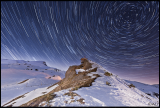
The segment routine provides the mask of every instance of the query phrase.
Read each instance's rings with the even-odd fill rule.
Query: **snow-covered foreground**
[[[38,88],[42,88],[47,87],[55,83],[64,78],[65,71],[60,71],[55,68],[53,68],[46,66],[45,62],[41,61],[31,61],[17,60],[13,60],[1,59],[1,106],[6,103],[18,96],[22,95]],[[20,83],[23,81],[24,81],[26,82]],[[24,80],[28,80],[26,81]]]
[[[71,96],[63,95],[69,91],[69,89],[64,90],[54,93],[58,96],[57,97],[49,102],[50,106],[159,106],[159,99],[155,97],[154,98],[146,94],[142,91],[136,88],[130,88],[127,86],[131,84],[129,83],[128,83],[122,79],[121,79],[115,75],[111,76],[105,76],[104,73],[106,70],[97,64],[93,62],[91,63],[94,63],[93,68],[95,67],[99,67],[98,68],[97,72],[93,72],[91,73],[98,74],[102,77],[98,77],[92,84],[92,86],[88,87],[83,87],[75,91],[73,91],[82,97],[76,96],[72,100]],[[84,104],[82,104],[76,100],[78,100],[81,98],[85,99],[82,101],[86,103]],[[106,85],[106,81],[110,83],[110,86]],[[82,69],[78,69],[76,70],[80,70],[81,73],[82,71]],[[47,107],[47,102],[44,106],[46,105]],[[42,102],[41,104],[44,103],[46,102]],[[159,90],[158,87],[157,90]]]
[[[57,96],[47,102],[45,101],[44,101],[39,104],[39,106],[159,106],[159,100],[157,97],[148,95],[146,94],[147,88],[150,92],[154,91],[159,93],[159,88],[152,88],[152,89],[147,85],[143,87],[139,84],[136,84],[136,82],[132,82],[126,81],[120,78],[116,75],[112,73],[112,76],[107,76],[103,74],[108,71],[106,70],[95,62],[90,61],[88,62],[93,63],[92,68],[98,67],[97,71],[89,73],[88,76],[90,76],[94,78],[93,74],[98,74],[102,77],[96,77],[98,78],[94,80],[96,81],[92,83],[92,86],[88,87],[77,88],[77,90],[70,92],[71,88],[66,89],[53,93]],[[28,93],[24,95],[24,97],[11,102],[6,106],[13,104],[13,106],[18,106],[23,104],[30,100],[43,95],[43,92],[47,93],[52,90],[56,87],[60,85],[57,84],[56,85],[48,89],[47,90],[47,86],[43,87],[44,88],[37,87],[37,89],[32,91]],[[76,73],[85,71],[82,69],[76,69]],[[128,87],[131,83],[137,87],[133,88],[135,87]],[[58,75],[62,78],[64,78],[64,74],[62,75],[59,73]],[[40,84],[41,83],[35,82],[32,83],[36,84]],[[143,88],[145,88],[145,92],[144,93]],[[25,82],[23,88],[26,84]],[[106,81],[107,82],[109,83],[107,85]],[[41,78],[42,82],[45,78],[42,80]],[[1,92],[2,94],[2,90],[1,88]],[[75,95],[70,95],[73,94]]]

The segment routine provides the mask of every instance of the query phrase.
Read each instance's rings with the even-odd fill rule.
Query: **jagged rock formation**
[[[71,91],[73,91],[79,88],[83,87],[87,87],[91,86],[93,81],[98,77],[99,77],[101,76],[97,74],[93,74],[94,78],[91,78],[93,77],[86,75],[91,72],[96,72],[97,70],[97,68],[93,68],[92,70],[92,64],[86,59],[81,59],[81,64],[77,66],[76,65],[72,66],[70,66],[68,70],[67,70],[65,74],[65,78],[57,83],[54,84],[48,87],[48,89],[53,86],[57,84],[60,85],[47,94],[36,98],[20,106],[37,106],[43,101],[47,101],[48,98],[47,97],[53,94],[55,93],[53,92],[57,92],[64,89],[71,88],[72,88]],[[83,72],[79,72],[77,75],[76,73],[76,69],[83,69],[85,70],[90,69],[90,70]],[[53,96],[50,97],[54,98]]]

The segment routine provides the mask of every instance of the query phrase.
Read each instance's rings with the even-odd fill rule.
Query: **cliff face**
[[[101,77],[99,76],[101,75],[95,74],[92,75],[96,77],[92,77],[88,75],[91,72],[96,72],[97,70],[97,68],[92,68],[92,65],[86,58],[81,64],[77,66],[78,65],[70,66],[68,69],[65,74],[65,78],[57,83],[52,85],[53,86],[49,86],[48,89],[51,87],[52,87],[57,84],[60,85],[47,94],[40,97],[34,99],[20,106],[37,106],[43,101],[47,101],[48,97],[49,96],[53,98],[54,98],[53,93],[56,92],[57,92],[64,89],[71,88],[71,91],[73,91],[79,88],[83,87],[87,87],[91,86],[94,81],[97,77]],[[76,73],[76,69],[82,69],[87,70],[89,71],[79,72],[77,75]]]

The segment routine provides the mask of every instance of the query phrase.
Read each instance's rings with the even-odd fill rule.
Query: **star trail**
[[[67,70],[70,65],[80,65],[80,59],[84,56],[90,60],[96,62],[111,72],[118,75],[123,78],[150,84],[159,84],[159,1],[20,1],[1,1],[1,58],[4,59],[39,61],[46,61],[48,66],[54,67],[63,70]]]

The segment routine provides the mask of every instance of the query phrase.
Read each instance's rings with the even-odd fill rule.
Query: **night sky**
[[[80,65],[80,59],[84,56],[90,60],[96,62],[112,73],[116,74],[122,78],[136,81],[148,84],[159,84],[159,1],[87,1],[88,2],[82,1],[65,1],[61,2],[53,1],[25,1],[21,2],[17,1],[1,1],[1,59],[23,60],[32,61],[36,60],[39,61],[46,61],[47,65],[53,67],[66,71],[71,65]]]

